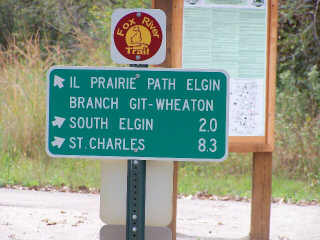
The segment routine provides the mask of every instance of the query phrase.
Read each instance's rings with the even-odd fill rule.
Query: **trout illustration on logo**
[[[125,57],[131,60],[138,61],[143,61],[148,59],[154,56],[158,51],[160,49],[163,38],[161,28],[157,20],[148,14],[143,12],[133,12],[121,18],[117,24],[114,30],[114,39],[115,45],[118,51]]]

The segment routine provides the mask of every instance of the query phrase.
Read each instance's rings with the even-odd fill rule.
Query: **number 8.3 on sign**
[[[217,151],[217,142],[215,138],[211,138],[207,140],[208,139],[202,138],[201,137],[198,141],[198,148],[199,152],[211,152],[213,153]]]

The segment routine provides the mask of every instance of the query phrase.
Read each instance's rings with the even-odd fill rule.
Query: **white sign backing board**
[[[109,224],[103,226],[100,231],[100,240],[126,240],[126,226],[124,225],[109,225]],[[152,227],[146,226],[145,229],[145,240],[172,240],[172,234],[171,230],[167,227]]]
[[[113,13],[111,19],[111,57],[114,62],[120,64],[160,64],[165,60],[166,54],[166,15],[162,10],[158,9],[116,9]]]
[[[172,215],[173,177],[173,172],[174,166],[173,162],[163,161],[147,161],[146,168],[146,183],[145,222],[146,226],[164,227],[169,225],[172,219]],[[101,161],[101,181],[100,204],[100,219],[105,223],[113,225],[126,225],[126,218],[127,212],[126,207],[127,185],[127,161],[123,160],[115,159],[113,160]]]

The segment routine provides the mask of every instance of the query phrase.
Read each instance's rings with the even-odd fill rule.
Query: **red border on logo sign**
[[[162,31],[160,25],[157,20],[150,15],[144,12],[134,12],[128,14],[121,18],[117,24],[114,30],[114,42],[117,49],[121,54],[125,58],[135,61],[143,61],[151,58],[157,53],[161,46],[163,39]]]

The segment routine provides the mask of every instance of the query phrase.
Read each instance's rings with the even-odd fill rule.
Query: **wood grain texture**
[[[234,143],[229,143],[228,150],[229,148],[229,152],[247,153],[254,152],[272,152],[274,148],[274,146],[270,144],[270,145],[264,143],[248,142],[236,142],[238,143],[232,142]]]
[[[267,35],[267,63],[266,70],[267,68],[266,77],[266,108],[265,117],[266,121],[265,130],[265,136],[261,137],[257,136],[255,137],[229,137],[229,152],[272,152],[274,149],[275,140],[274,135],[275,109],[276,93],[276,79],[277,57],[277,40],[278,12],[278,0],[268,0]]]
[[[166,14],[167,18],[166,31],[167,31],[166,36],[167,41],[166,44],[167,48],[166,57],[165,61],[159,67],[174,68],[181,68],[182,64],[182,32],[183,10],[184,0],[152,0],[152,7],[156,9],[162,9]],[[178,175],[178,162],[174,162],[173,188],[172,207],[172,221],[169,226],[172,232],[172,240],[176,240],[176,221],[177,209]]]
[[[271,204],[271,200],[272,172],[272,152],[266,152],[262,153],[253,153],[252,188],[252,192],[251,215],[251,223],[250,240],[269,240],[270,230],[270,216]]]
[[[277,45],[277,6],[278,0],[270,0],[268,8],[267,43],[267,50],[266,95],[266,117],[265,136],[261,136],[249,137],[245,136],[237,137],[229,137],[229,152],[272,152],[274,149],[274,132],[275,110],[276,84]],[[164,63],[160,65],[161,67],[174,68],[180,68],[182,64],[183,16],[183,0],[152,0],[153,8],[164,10],[167,16],[167,54]]]
[[[272,173],[272,152],[274,148],[274,125],[275,105],[276,57],[277,51],[276,47],[277,41],[277,0],[269,0],[268,25],[268,37],[267,60],[267,81],[266,86],[267,90],[266,97],[266,132],[264,137],[229,137],[229,151],[234,152],[254,152],[253,157],[253,174],[251,223],[251,240],[269,240],[270,224],[271,189]],[[153,0],[153,7],[164,10],[167,16],[167,54],[165,62],[161,66],[170,68],[177,68],[181,67],[182,61],[182,42],[183,0]],[[173,218],[170,227],[173,234],[171,239],[176,240],[176,225],[177,183],[178,165],[175,161],[174,170],[174,174],[173,214]]]
[[[277,58],[277,41],[278,19],[278,0],[272,0],[269,2],[268,23],[268,50],[267,48],[268,53],[268,57],[267,61],[268,63],[267,67],[268,71],[267,76],[268,81],[267,82],[267,99],[266,104],[267,102],[266,117],[266,144],[274,146],[275,139],[274,134],[275,111],[276,93],[276,80]]]
[[[183,8],[184,0],[152,0],[152,7],[156,9],[161,9],[166,13],[167,19],[166,29],[167,33],[166,36],[167,41],[166,43],[167,47],[166,58],[164,62],[158,66],[169,68],[181,68],[182,64],[182,41],[183,13]]]
[[[173,188],[172,205],[172,220],[169,226],[170,230],[171,228],[172,236],[172,240],[176,240],[176,228],[177,210],[177,203],[178,185],[178,162],[174,162],[174,166],[173,183]]]

